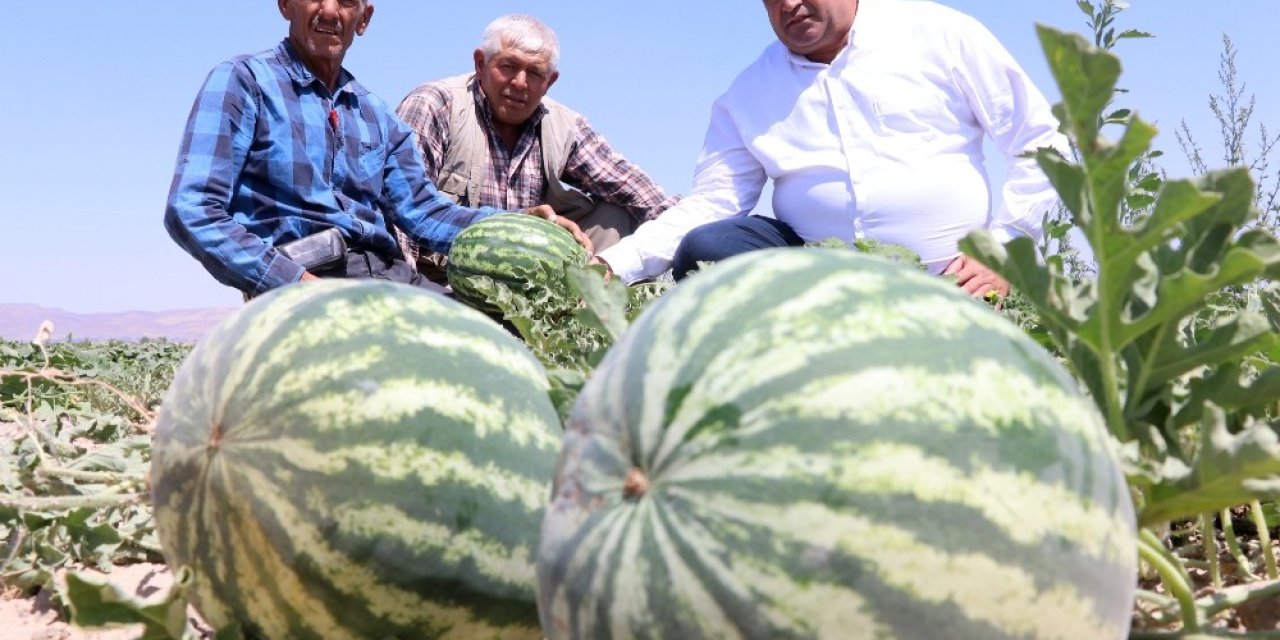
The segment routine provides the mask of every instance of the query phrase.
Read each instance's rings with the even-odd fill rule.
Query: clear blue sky
[[[6,63],[5,96],[0,101],[0,302],[31,303],[85,312],[239,305],[239,294],[218,284],[166,236],[161,219],[179,140],[193,97],[211,66],[229,57],[270,48],[285,34],[287,25],[269,0],[131,0],[124,2],[12,2],[0,51]],[[759,0],[646,0],[642,2],[479,0],[462,3],[415,0],[379,0],[369,32],[357,40],[345,64],[366,86],[393,104],[420,82],[466,71],[483,27],[497,15],[518,11],[539,16],[557,30],[562,42],[561,78],[550,94],[586,115],[613,144],[673,192],[687,192],[712,101],[773,37]],[[1132,93],[1122,101],[1164,129],[1156,144],[1167,151],[1172,176],[1188,174],[1171,130],[1184,117],[1216,159],[1217,128],[1206,106],[1207,94],[1218,89],[1217,66],[1224,32],[1237,44],[1241,76],[1258,98],[1257,118],[1280,131],[1280,95],[1274,73],[1276,31],[1271,0],[1134,0],[1119,26],[1155,32],[1157,39],[1122,42],[1119,51],[1127,69],[1122,82]],[[1035,22],[1084,33],[1084,18],[1073,0],[941,0],[982,20],[1024,65],[1051,100],[1058,99],[1034,35]]]

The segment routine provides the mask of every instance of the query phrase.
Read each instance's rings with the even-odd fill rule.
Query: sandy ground
[[[83,629],[62,621],[45,593],[32,598],[0,597],[0,637],[10,640],[131,640],[139,637],[142,625],[135,625],[104,629]],[[133,594],[146,598],[158,598],[170,587],[172,579],[167,567],[160,564],[136,564],[116,567],[107,577],[112,583],[126,588]]]

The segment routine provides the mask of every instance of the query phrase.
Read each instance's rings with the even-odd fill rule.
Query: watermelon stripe
[[[158,418],[152,470],[157,531],[170,564],[195,568],[194,596],[207,620],[217,628],[237,620],[250,634],[266,637],[538,637],[532,557],[560,431],[541,366],[523,346],[493,322],[455,302],[410,287],[370,281],[327,281],[275,291],[247,305],[197,346],[177,376]]]
[[[733,455],[707,456],[669,470],[660,485],[675,494],[688,482],[709,481],[692,486],[687,497],[702,507],[733,495],[716,489],[747,485],[766,486],[769,480],[784,485],[813,477],[814,483],[842,496],[871,495],[893,495],[918,501],[961,505],[981,512],[989,521],[1019,544],[1037,544],[1062,535],[1089,555],[1116,562],[1129,556],[1112,543],[1130,527],[1106,506],[1081,499],[1079,495],[1063,486],[1036,482],[1022,473],[999,470],[982,465],[974,469],[959,469],[940,457],[926,455],[920,448],[898,443],[870,442],[853,451],[842,451],[831,455],[799,454],[779,449]],[[1032,520],[1025,516],[1048,503],[1055,508]],[[912,469],[918,472],[911,475],[902,474],[901,469]],[[706,501],[695,498],[704,494]],[[759,500],[767,505],[768,497]]]
[[[744,255],[697,274],[648,309],[601,363],[574,406],[557,471],[554,500],[544,519],[538,571],[544,626],[550,637],[953,637],[1122,638],[1127,632],[1135,563],[1133,509],[1100,418],[1069,376],[1017,328],[937,279],[850,253],[786,250]],[[649,489],[639,500],[622,495],[631,467],[645,469]]]
[[[247,461],[254,462],[248,457],[258,452],[272,454],[268,459],[276,459],[292,473],[305,471],[316,474],[314,481],[332,482],[337,488],[348,484],[342,475],[356,469],[381,485],[394,480],[396,485],[424,489],[437,486],[446,481],[475,488],[495,501],[512,502],[532,512],[538,511],[545,505],[547,489],[544,481],[533,477],[517,475],[495,464],[477,465],[463,451],[443,451],[410,443],[401,443],[392,448],[383,443],[371,443],[365,446],[349,446],[326,452],[314,449],[309,440],[281,438],[256,446],[251,444],[237,445],[235,455],[244,449]],[[354,485],[350,491],[355,496],[360,496],[362,488]]]
[[[488,313],[499,313],[498,309],[488,300],[483,283],[487,279],[500,286],[530,293],[546,289],[557,289],[560,285],[547,279],[571,265],[583,266],[588,261],[585,251],[568,232],[553,223],[533,216],[512,213],[493,216],[470,226],[459,234],[450,251],[448,271],[449,282],[457,299]]]

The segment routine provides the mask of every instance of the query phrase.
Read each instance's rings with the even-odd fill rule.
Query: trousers
[[[804,242],[789,225],[772,218],[749,216],[725,219],[697,227],[684,236],[673,257],[672,268],[674,279],[679,280],[698,268],[698,262],[717,262],[736,255],[760,249],[802,246]]]

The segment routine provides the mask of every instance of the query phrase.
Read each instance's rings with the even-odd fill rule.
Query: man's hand
[[[578,243],[583,246],[589,256],[594,256],[594,249],[591,241],[581,230],[575,222],[556,214],[550,205],[542,204],[521,211],[523,213],[539,217],[554,223],[570,232]]]
[[[977,260],[961,254],[944,269],[943,275],[956,275],[958,285],[973,297],[983,297],[989,292],[995,291],[1001,299],[1008,295],[1010,284]]]
[[[300,282],[305,282],[315,280],[320,280],[320,278],[312,273],[308,271],[304,271],[299,281]]]

